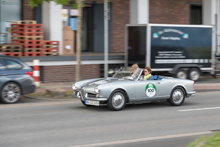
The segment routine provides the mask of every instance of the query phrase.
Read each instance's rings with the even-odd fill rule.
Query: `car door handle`
[[[155,84],[160,84],[160,82],[156,82]]]

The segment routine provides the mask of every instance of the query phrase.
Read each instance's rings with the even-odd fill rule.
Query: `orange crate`
[[[24,51],[24,53],[37,52],[42,52],[43,49],[41,48],[25,48]]]
[[[11,44],[16,45],[23,45],[23,41],[21,40],[11,40]]]
[[[51,41],[45,40],[43,44],[46,45],[59,45],[59,41]]]
[[[13,36],[12,35],[11,40],[43,40],[43,36]]]
[[[24,56],[42,56],[44,54],[41,52],[26,52],[25,51]]]
[[[3,55],[12,56],[22,56],[22,53],[16,52],[17,53],[6,52],[4,53],[3,54]]]
[[[30,32],[13,32],[12,31],[11,36],[43,36],[43,33],[38,33],[34,32],[36,33]]]
[[[21,24],[18,26],[22,29],[42,29],[43,27],[43,25],[41,24]],[[13,24],[12,23],[12,25],[13,25]]]
[[[31,29],[17,28],[11,28],[11,33],[43,33],[43,29],[42,28],[40,29],[41,28],[37,29]]]
[[[24,48],[42,48],[44,46],[41,44],[24,44],[24,46],[23,44]]]
[[[48,48],[50,49],[46,48],[48,49],[43,49],[43,52],[59,52],[59,49]]]
[[[59,46],[57,45],[44,45],[43,48],[59,48]]]

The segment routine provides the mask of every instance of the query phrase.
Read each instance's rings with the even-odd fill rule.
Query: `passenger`
[[[132,72],[134,73],[137,68],[139,68],[138,64],[133,64],[132,67]]]
[[[131,71],[132,76],[131,74],[132,78],[136,79],[138,77],[138,73],[135,73],[136,69],[139,68],[138,64],[133,64],[131,68],[132,68],[132,73]]]
[[[144,80],[154,80],[154,78],[151,74],[152,72],[151,68],[147,66],[146,68],[145,66],[144,75]]]

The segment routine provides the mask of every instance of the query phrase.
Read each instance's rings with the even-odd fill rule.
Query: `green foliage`
[[[76,9],[78,8],[78,3],[76,2],[73,4],[73,8]],[[84,7],[84,3],[83,1],[81,7]]]
[[[203,136],[195,140],[195,141],[191,143],[186,147],[197,147],[195,146],[204,147],[220,147],[220,132],[217,133],[211,136]]]
[[[37,7],[38,7],[39,4],[43,4],[45,2],[49,2],[53,1],[58,5],[67,5],[70,3],[68,2],[72,0],[28,0],[29,2],[29,4],[32,8]],[[78,8],[78,4],[77,4],[76,0],[75,1],[73,5],[73,8],[77,9]],[[84,2],[82,2],[82,7],[84,7]]]
[[[194,141],[190,143],[187,147],[194,147],[200,143],[201,142],[208,138],[208,136],[202,136],[198,138]]]

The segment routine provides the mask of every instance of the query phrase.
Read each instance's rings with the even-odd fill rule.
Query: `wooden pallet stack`
[[[43,44],[43,52],[44,56],[58,56],[59,54],[59,41],[53,41],[45,40]]]
[[[43,56],[43,25],[41,24],[36,24],[36,21],[32,21],[25,20],[21,21],[12,21],[11,24],[11,44],[16,45],[23,45],[23,55],[26,56]]]
[[[16,45],[4,44],[0,44],[0,53],[4,54],[2,55],[15,56],[22,56],[22,54],[23,46],[21,45]]]

